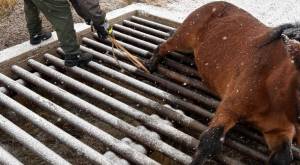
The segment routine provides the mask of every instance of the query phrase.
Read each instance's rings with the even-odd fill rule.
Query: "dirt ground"
[[[26,24],[24,12],[23,7],[23,0],[19,0],[13,11],[7,16],[1,19],[0,17],[0,50],[4,49],[23,42],[28,40],[29,38],[28,33],[26,28]],[[162,6],[164,6],[167,2],[168,4],[168,0],[100,0],[100,4],[103,10],[107,11],[106,12],[120,8],[121,8],[133,3],[145,3],[153,5]],[[44,30],[48,31],[52,31],[52,27],[50,23],[43,17],[42,16]],[[83,22],[83,20],[75,13],[73,9],[72,8],[74,22]]]

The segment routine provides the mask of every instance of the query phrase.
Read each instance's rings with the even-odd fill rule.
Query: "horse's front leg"
[[[194,158],[191,164],[189,165],[202,165],[208,159],[212,159],[216,157],[222,150],[222,148],[226,133],[238,122],[239,118],[236,114],[231,113],[235,111],[229,111],[221,104],[218,108],[216,113],[209,126],[209,128],[200,135],[200,140],[196,153],[194,154]]]

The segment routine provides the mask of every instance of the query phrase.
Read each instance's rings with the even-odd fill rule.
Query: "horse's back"
[[[202,77],[214,91],[220,94],[223,89],[225,90],[228,83],[237,75],[248,65],[249,67],[253,64],[255,60],[252,55],[256,53],[259,40],[259,37],[271,30],[271,28],[267,27],[253,16],[244,10],[226,2],[213,2],[202,7],[195,11],[191,16],[196,15],[200,13],[205,15],[208,19],[202,26],[198,25],[195,27],[202,27],[193,35],[197,36],[193,44],[193,48],[195,53],[195,58],[198,70],[200,71]],[[212,11],[209,15],[208,11]],[[188,18],[186,24],[189,21]],[[216,86],[217,83],[219,87]]]

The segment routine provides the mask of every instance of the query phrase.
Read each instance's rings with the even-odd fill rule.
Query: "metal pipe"
[[[118,38],[117,39],[121,38],[124,41],[133,43],[138,46],[141,46],[147,49],[148,50],[153,50],[157,48],[158,46],[149,42],[141,40],[141,39],[136,38],[129,35],[124,34],[114,29],[113,33],[112,33],[114,37]]]
[[[177,73],[164,68],[158,67],[159,71],[165,75],[168,75],[171,79],[180,80],[180,82],[187,82],[187,84],[198,84],[202,82],[194,79],[190,79],[186,77],[178,76],[178,74]],[[175,68],[179,68],[178,65],[182,65],[179,70],[184,72],[182,73],[193,73],[189,75],[192,76],[197,73],[195,69],[184,70],[186,69],[183,69],[188,67],[185,67],[185,66],[176,62],[174,63],[177,65],[173,65],[171,64],[175,62],[174,61],[169,59],[166,59],[166,63],[167,65]],[[261,137],[256,136],[252,134],[250,134],[250,138],[251,137],[261,143],[265,142],[264,141]],[[204,90],[212,95],[217,98],[205,85],[201,84],[200,86],[202,86]],[[135,39],[131,37],[130,40],[137,40],[134,42],[141,44],[143,44],[143,42]],[[248,132],[242,129],[238,129],[244,134],[249,136]],[[120,36],[122,40],[129,35],[122,35],[124,36]],[[218,103],[213,107],[211,108],[217,108],[215,107],[219,104]],[[133,31],[135,31],[134,29]]]
[[[91,160],[98,164],[101,164],[106,165],[110,164],[108,160],[101,154],[96,151],[90,147],[78,140],[61,129],[51,123],[33,112],[28,109],[20,104],[18,102],[14,101],[16,105],[4,104],[5,105],[12,109],[13,109],[18,113],[29,120],[42,129],[58,139],[70,147],[74,149],[78,152],[81,153]],[[10,89],[15,89],[16,86],[21,87],[22,87],[20,84],[12,80],[6,76],[0,73],[0,81],[6,85]],[[37,95],[34,99],[43,99]],[[48,104],[47,106],[52,106],[52,104]],[[16,110],[17,108],[21,110]],[[20,92],[18,91],[16,90],[16,92]]]
[[[251,131],[246,127],[242,125],[237,125],[233,128],[232,128],[233,130],[241,133],[245,136],[251,138],[251,139],[256,141],[261,144],[266,145],[265,142],[265,141],[262,136],[257,133],[258,132]]]
[[[116,37],[121,39],[122,41],[118,40],[117,41],[123,46],[130,51],[135,53],[140,56],[144,58],[149,58],[154,55],[153,54],[153,53],[143,49],[127,43],[123,42],[124,39],[125,40],[129,40],[133,43],[137,45],[142,45],[146,47],[149,47],[150,51],[151,49],[153,50],[157,48],[157,45],[154,45],[127,35],[125,34],[123,34],[117,31],[114,31],[114,33]],[[185,75],[194,76],[198,76],[198,74],[196,70],[195,69],[185,65],[178,63],[171,59],[167,58],[164,59],[166,65],[175,69],[185,74]],[[95,32],[93,36],[96,38],[98,38],[97,34]],[[104,41],[108,43],[111,45],[111,41],[109,40]],[[160,64],[159,63],[158,68],[165,67]],[[174,78],[176,78],[184,75],[181,75],[177,74],[177,77]],[[196,86],[197,89],[198,87],[199,86],[195,84],[191,84]]]
[[[38,62],[33,60],[28,61],[29,66],[42,73],[54,79],[58,80],[80,92],[85,94],[92,98],[96,99],[105,103],[110,106],[143,123],[144,125],[149,127],[158,132],[175,140],[181,144],[184,144],[190,148],[194,148],[198,144],[198,140],[189,135],[185,133],[181,132],[181,131],[150,116],[141,111],[138,110],[120,101],[101,92],[82,83],[76,80],[50,68]]]
[[[174,96],[171,95],[164,92],[158,94],[159,90],[148,85],[147,88],[143,87],[145,84],[141,82],[129,77],[115,71],[110,71],[112,72],[106,72],[106,74],[118,79],[119,80],[127,82],[125,83],[130,83],[130,85],[133,85],[139,89],[150,93],[167,100],[171,101],[171,103],[175,104],[179,104],[182,100],[179,99]],[[231,140],[228,139],[231,147],[237,149],[237,150],[261,160],[267,160],[266,156],[254,150],[244,146],[240,148],[236,142],[230,142]],[[95,51],[84,47],[81,47],[82,50],[88,52],[92,54],[96,57],[104,61],[117,66],[118,65],[116,61],[112,58],[108,56]],[[123,68],[132,73],[137,73],[138,69],[132,66],[120,61],[119,63],[122,67]],[[210,113],[206,111],[210,115],[205,117],[212,117],[213,114]],[[143,75],[150,75],[152,74],[147,74],[143,72]],[[105,71],[101,70],[102,74],[103,73]],[[189,104],[191,104],[187,102],[183,103]]]
[[[151,34],[155,36],[160,37],[165,39],[171,36],[169,35],[171,34],[164,32],[154,29],[150,28],[146,26],[135,23],[131,21],[125,20],[123,21],[123,25],[124,25],[128,27],[131,27],[132,28],[146,33]]]
[[[179,94],[181,94],[188,97],[189,98],[193,99],[210,106],[211,108],[215,109],[219,103],[218,100],[215,100],[212,98],[205,97],[197,93],[182,87],[176,84],[169,81],[163,79],[158,76],[145,74],[145,73],[135,68],[136,67],[129,66],[125,63],[122,63],[121,61],[119,62],[125,65],[127,69],[126,70],[130,69],[130,72],[148,79],[156,83],[158,83],[162,86],[170,90],[172,90]],[[105,45],[101,43],[85,38],[84,37],[83,41],[88,44],[91,44],[100,48],[103,49],[111,51],[111,47]],[[94,51],[90,49],[86,49],[85,47],[80,47],[85,51],[90,52],[90,53],[99,55],[99,59],[106,58],[105,60],[109,60],[107,62],[118,66],[118,64],[116,64],[114,59],[109,59],[106,55],[102,56],[102,54],[98,54],[99,52]],[[264,142],[264,140],[260,137],[258,137],[249,132],[243,128],[241,129],[233,128],[236,130],[238,130],[251,138],[260,142]],[[119,50],[115,50],[115,54],[121,56],[122,54]],[[209,114],[203,116],[211,118],[212,116],[213,115]],[[174,104],[179,104],[180,106],[180,102],[174,102]],[[201,110],[197,112],[195,112],[201,115]],[[195,108],[195,107],[191,109],[192,110],[196,109]],[[152,91],[147,91],[150,92]],[[205,113],[208,111],[204,112]]]
[[[187,76],[174,72],[171,76],[169,73],[170,70],[159,64],[157,68],[157,71],[161,74],[166,76],[171,79],[173,79],[182,83],[189,83],[188,85],[207,92],[207,93],[211,93],[205,85],[200,81],[193,78],[188,78]],[[143,57],[150,57],[154,54],[148,51],[137,47],[123,42],[119,40],[117,40],[118,42],[128,50],[137,54]],[[184,72],[191,76],[196,75],[198,74],[196,70],[191,68],[190,68],[189,72],[185,72],[188,67],[187,65],[186,68],[185,68],[178,64],[178,65],[173,66],[173,67],[182,72]],[[168,63],[168,59],[164,59],[167,61]]]
[[[141,48],[135,46],[130,44],[125,43],[119,40],[117,40],[119,44],[120,43],[123,46],[129,51],[133,53],[138,55],[144,59],[147,58],[149,58],[154,54],[150,52]],[[109,44],[110,45],[111,45],[111,41],[107,39],[107,40],[104,41]],[[98,37],[96,33],[94,33],[93,36],[98,39]]]
[[[185,64],[188,66],[195,66],[195,62],[193,58],[190,58],[187,56],[177,52],[170,52],[169,56],[173,58],[180,63]]]
[[[153,160],[131,148],[131,147],[120,141],[109,134],[105,132],[86,121],[77,116],[38,94],[16,82],[7,78],[3,79],[0,75],[0,81],[5,83],[11,89],[26,98],[35,103],[44,109],[49,111],[57,115],[63,119],[67,121],[76,127],[82,130],[100,141],[117,153],[128,159],[136,164],[145,165],[143,164],[151,165],[160,164]],[[109,164],[107,159],[103,156],[98,158],[104,163],[101,164]],[[82,151],[84,153],[82,149],[77,150]]]
[[[158,29],[162,31],[167,32],[167,33],[176,31],[176,28],[175,28],[162,24],[152,21],[150,21],[146,19],[140,18],[142,17],[132,16],[130,20],[134,22],[148,26],[152,28]]]
[[[230,139],[225,139],[224,144],[234,149],[238,150],[238,151],[247,155],[258,160],[266,162],[268,161],[268,156],[267,156],[264,154],[253,149],[248,147],[249,146],[244,145]]]
[[[1,147],[1,144],[0,146],[0,164],[9,165],[23,165],[23,163],[22,163],[16,158],[11,154],[5,150],[5,149]],[[0,115],[0,118],[4,118],[4,117]],[[7,122],[7,119],[6,120]]]
[[[171,86],[173,89],[175,92],[182,94],[181,88],[186,89],[178,85],[165,80],[157,76],[150,74],[148,74],[138,69],[134,66],[133,66],[121,61],[117,62],[114,58],[103,54],[91,49],[81,46],[81,50],[92,54],[98,59],[115,66],[117,67],[120,65],[124,69],[129,72],[134,74],[145,78],[154,82],[157,82],[165,87]],[[150,88],[151,86],[145,83],[143,83],[132,78],[129,80],[131,85],[137,86],[139,89],[152,94],[160,98],[166,99],[170,104],[174,105],[178,105],[182,108],[191,112],[196,113],[200,115],[205,117],[212,118],[213,116],[211,113],[200,107],[182,100],[177,97],[174,95],[158,89],[156,88]],[[98,44],[98,42],[84,38],[83,39],[84,43],[88,43],[87,41],[91,41],[89,43],[93,43]],[[198,99],[202,96],[195,93],[192,96],[199,96],[194,99],[196,99],[201,102],[203,101]],[[122,53],[116,50],[115,54],[119,53],[122,54]],[[121,76],[117,78],[123,79],[121,74]],[[145,89],[144,85],[148,85]]]
[[[159,114],[163,115],[172,120],[176,121],[181,124],[185,126],[199,131],[202,132],[207,128],[206,126],[198,122],[193,119],[179,113],[176,113],[175,111],[168,108],[164,106],[162,106],[158,103],[143,96],[126,89],[105,79],[91,73],[80,68],[72,68],[67,71],[70,72],[79,76],[82,78],[87,80],[93,83],[93,84],[97,84],[117,93],[122,95],[134,101],[138,101],[139,104],[150,107],[151,108],[156,110]],[[98,71],[102,72],[106,72],[106,74],[115,77],[115,73],[110,71],[111,69],[102,65],[98,64],[94,62],[89,62],[88,66]],[[64,65],[63,60],[61,60],[56,57],[49,54],[44,55],[48,61],[54,65],[60,68],[64,68]],[[241,145],[235,142],[230,142],[230,145],[234,145],[245,150],[247,150],[246,148]],[[252,154],[254,153],[250,151],[251,155]]]
[[[146,31],[154,30],[154,35],[156,31],[164,32],[168,32],[166,33],[169,34],[169,37],[160,37],[165,40],[164,41],[160,43],[162,43],[166,41],[165,39],[169,38],[176,30],[176,29],[169,26],[168,26],[151,21],[141,18],[134,16],[132,16],[131,21],[131,22],[126,21],[124,24],[130,24],[126,26],[129,26],[133,28],[133,29],[137,29],[134,27],[138,27],[138,30],[143,31],[144,29],[148,29]],[[194,65],[194,60],[192,60],[181,54],[176,52],[171,52],[170,55],[177,58],[183,62],[189,65],[192,64]],[[137,30],[134,30],[134,32],[137,32]]]
[[[200,94],[197,93],[189,90],[179,85],[169,81],[163,79],[159,77],[152,74],[147,74],[137,69],[131,69],[134,73],[158,83],[162,86],[177,93],[179,93],[187,97],[192,99],[210,106],[213,108],[214,108],[218,105],[218,101],[217,101],[213,99],[209,99]],[[112,50],[112,48],[106,45],[101,43],[87,38],[83,38],[82,41],[87,44],[94,46],[98,48],[104,49],[111,52]],[[197,112],[203,115],[203,113],[208,113],[204,110],[196,110],[198,109],[194,107],[189,110]],[[116,49],[114,51],[115,55],[119,56],[120,57],[125,57],[125,55],[120,51]],[[98,53],[97,51],[97,53],[94,51],[97,55]],[[120,63],[122,62],[120,61],[119,61]]]
[[[76,67],[74,67],[67,70],[70,72],[81,77],[82,78],[94,84],[105,87],[105,88],[110,90],[123,96],[144,106],[149,107],[155,110],[158,114],[162,115],[171,120],[173,120],[178,123],[186,127],[199,131],[202,131],[207,127],[195,120],[187,116],[177,112],[175,110],[162,105],[161,104],[150,99],[142,95],[127,89],[119,85],[105,79],[90,72],[83,69]],[[46,60],[57,67],[61,68],[65,68],[63,60],[49,54],[45,55]],[[111,69],[95,62],[90,62],[88,65],[89,67],[101,72],[106,71]],[[115,74],[111,74],[112,76]]]
[[[165,143],[160,140],[154,138],[146,133],[140,131],[131,125],[123,121],[101,109],[75,96],[64,90],[36,76],[25,70],[15,66],[11,70],[27,81],[45,90],[55,96],[67,102],[72,104],[85,111],[89,112],[96,117],[101,120],[120,130],[137,141],[145,145],[154,150],[160,151],[162,153],[175,160],[184,164],[187,164],[191,162],[191,157],[185,154],[173,147]],[[32,62],[34,60],[29,60]]]
[[[161,44],[167,41],[165,40],[167,39],[157,37],[153,35],[142,32],[131,28],[126,27],[126,26],[115,24],[114,27],[114,29],[124,33],[129,34],[133,36],[137,37],[146,41],[151,42],[157,45]],[[186,64],[189,66],[195,66],[194,60],[177,52],[171,52],[169,56],[174,58],[182,63]]]
[[[127,96],[131,94],[134,100],[135,99],[141,98],[139,99],[142,103],[149,105],[149,103],[153,103],[152,108],[162,107],[162,111],[164,110],[170,113],[179,116],[181,119],[183,115],[177,114],[174,111],[163,106],[149,99],[142,96],[139,97],[137,94],[124,88],[117,85],[114,85],[113,83],[102,78],[89,72],[77,67],[73,67],[71,68],[67,68],[68,72],[74,73],[83,78],[88,78],[93,81],[92,82],[96,84],[103,85],[109,89],[113,90],[114,88],[117,93],[122,95],[123,93],[127,91]],[[63,61],[49,54],[46,54],[45,56],[47,60],[56,66],[61,67],[59,68],[64,68],[64,65]],[[225,162],[225,159],[227,163],[229,160],[231,164],[237,163],[241,163],[233,160],[229,158],[223,156],[219,157],[220,161]],[[90,95],[91,97],[95,97],[91,94],[96,92],[91,90],[92,91],[81,91],[84,93]],[[94,62],[90,62],[88,65],[92,67],[94,63],[96,66],[100,64],[98,64]],[[204,131],[206,128],[206,126],[202,125],[199,126],[203,129],[199,131]],[[64,84],[71,86],[71,82],[64,81]],[[46,67],[45,70],[41,71],[49,76],[50,73],[46,71]],[[194,148],[198,145],[194,143],[192,147],[191,145],[190,148]],[[196,121],[188,121],[192,124]],[[60,81],[64,79],[62,79],[58,78]],[[77,89],[79,88],[74,87]],[[186,119],[190,120],[189,118]],[[183,116],[183,117],[187,117],[185,116]],[[179,140],[176,138],[175,138],[175,139]],[[199,141],[195,142],[198,143],[198,142]]]
[[[165,39],[161,39],[161,38],[151,35],[148,34],[140,31],[135,30],[131,28],[129,28],[125,26],[117,24],[114,24],[113,27],[114,30],[117,30],[123,33],[129,34],[135,37],[137,37],[148,42],[154,43],[154,44],[158,45],[166,41]]]
[[[165,65],[170,67],[175,70],[179,71],[187,76],[189,76],[194,77],[200,79],[199,74],[196,69],[193,68],[189,66],[187,66],[183,64],[179,63],[172,59],[166,58],[162,61],[164,61]]]
[[[51,150],[39,141],[34,138],[26,132],[4,117],[4,116],[0,115],[0,128],[14,138],[18,140],[18,142],[19,142],[24,145],[39,156],[46,161],[51,164],[70,165],[70,163],[65,160],[60,156]],[[13,110],[18,111],[24,111],[22,110],[28,111],[28,109],[18,103],[4,94],[0,92],[0,102],[1,104],[6,106]]]
[[[149,50],[155,50],[158,46],[154,44],[147,42],[131,36],[121,33],[115,30],[114,29],[113,35],[118,39],[132,43],[135,45],[139,45]],[[189,66],[184,65],[174,61],[174,60],[167,58],[165,58],[164,61],[166,65],[175,69],[185,74],[186,75],[191,76],[198,77],[198,72],[193,68],[192,68]],[[119,41],[121,43],[125,45],[123,46],[130,47],[130,49],[128,48],[129,50],[133,51],[137,53],[145,53],[143,50],[144,49],[137,49],[137,47],[131,47],[132,46]],[[148,55],[153,56],[153,53],[149,52],[149,53],[146,52],[147,57]],[[99,37],[95,34],[94,33],[94,37],[98,38]],[[161,67],[160,65],[159,69]]]
[[[5,87],[0,87],[0,92],[6,94],[6,95],[9,94],[9,89]],[[24,80],[20,79],[16,80],[17,82],[23,85],[27,84],[26,83]]]
[[[180,83],[184,84],[188,86],[195,87],[197,89],[204,91],[208,93],[212,93],[202,82],[196,79],[187,77],[188,76],[178,74],[178,73],[173,71],[169,69],[167,69],[163,67],[158,67],[157,69],[160,74],[165,75],[169,78],[174,80]]]

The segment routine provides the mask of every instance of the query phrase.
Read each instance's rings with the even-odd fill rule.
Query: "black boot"
[[[36,45],[41,43],[41,41],[44,41],[50,38],[51,38],[52,34],[51,32],[44,32],[46,33],[41,33],[31,36],[30,37],[30,44],[32,45]]]
[[[70,67],[79,66],[83,66],[88,64],[93,58],[94,57],[90,54],[86,52],[85,53],[81,53],[77,55],[73,55],[69,57],[68,55],[65,55],[65,66]]]

